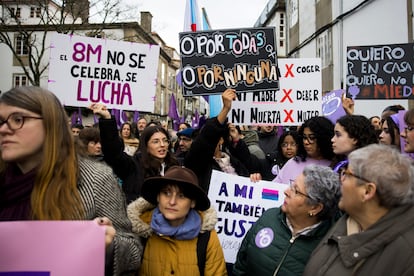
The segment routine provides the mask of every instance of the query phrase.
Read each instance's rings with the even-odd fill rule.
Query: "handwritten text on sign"
[[[362,99],[413,99],[414,75],[413,67],[414,63],[414,43],[408,43],[406,44],[378,45],[368,46],[355,46],[347,48],[347,73],[346,82],[348,95],[353,98]]]
[[[135,43],[78,36],[55,34],[52,39],[50,60],[49,81],[48,88],[57,95],[64,104],[70,106],[87,106],[93,102],[100,102],[105,104],[110,108],[129,110],[136,110],[152,112],[154,107],[154,100],[156,85],[159,50],[159,45],[140,44]]]
[[[223,92],[226,88],[234,88],[239,92],[246,91],[264,90],[277,89],[279,76],[274,38],[274,28],[256,28],[254,29],[246,29],[216,30],[212,31],[180,33],[180,48],[182,68],[182,72],[183,95],[188,96],[198,95],[219,94]]]
[[[216,228],[225,256],[226,262],[233,263],[235,262],[238,250],[246,233],[262,214],[267,209],[281,206],[284,201],[284,190],[287,189],[288,185],[267,181],[262,181],[255,183],[251,182],[250,178],[237,176],[224,173],[219,171],[213,170],[208,195],[212,204],[218,213],[218,221]]]
[[[252,93],[242,93],[237,95],[237,100],[233,102],[231,111],[228,118],[233,123],[237,125],[300,125],[306,120],[312,117],[321,115],[322,100],[321,63],[320,59],[317,58],[313,59],[279,59],[278,62],[281,74],[280,81],[280,90],[260,91],[256,91]]]

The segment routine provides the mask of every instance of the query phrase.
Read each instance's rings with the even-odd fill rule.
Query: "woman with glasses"
[[[61,103],[53,93],[38,87],[19,87],[0,94],[0,221],[33,220],[94,220],[105,229],[106,260],[105,275],[124,275],[128,272],[132,272],[138,269],[142,252],[142,246],[139,240],[135,239],[131,230],[132,226],[126,215],[126,207],[122,192],[110,168],[102,163],[78,156],[75,147],[74,139],[69,126],[66,113]],[[6,250],[2,249],[2,254],[6,254]],[[79,247],[86,246],[80,243]]]
[[[111,115],[105,105],[98,103],[94,103],[89,107],[93,112],[101,117],[99,123],[102,147],[105,162],[112,168],[117,176],[122,182],[122,188],[126,196],[128,204],[139,197],[144,180],[149,177],[164,175],[165,171],[173,165],[178,165],[178,162],[171,152],[171,145],[168,133],[161,125],[148,126],[143,130],[140,136],[140,147],[138,152],[132,156],[124,152],[124,145],[119,136],[115,119]]]
[[[296,179],[296,178],[303,170],[306,165],[313,164],[328,166],[331,165],[334,155],[330,140],[333,135],[334,126],[330,120],[321,116],[313,117],[304,122],[299,129],[298,134],[300,139],[297,148],[297,152],[296,156],[287,161],[276,177],[273,181],[279,183],[289,184],[290,180]]]
[[[337,212],[337,205],[340,195],[340,182],[337,174],[329,166],[308,165],[284,193],[286,199],[281,207],[267,209],[247,233],[238,252],[233,271],[234,275],[274,275],[302,275],[305,266],[313,250],[331,227],[333,219]]]
[[[299,136],[296,131],[286,131],[280,136],[277,147],[277,152],[276,157],[273,163],[272,170],[272,175],[277,176],[280,170],[286,163],[289,159],[295,157],[297,154],[297,149],[300,142]]]
[[[334,134],[331,139],[333,151],[336,155],[337,161],[334,170],[337,171],[343,166],[347,164],[347,156],[354,150],[374,143],[378,143],[378,140],[376,132],[369,119],[364,116],[360,115],[345,115],[338,119],[335,125]]]
[[[413,184],[414,176],[414,170],[411,159],[391,147],[384,145],[373,144],[353,151],[348,156],[349,162],[348,167],[341,169],[341,196],[338,205],[345,213],[331,229],[314,251],[305,269],[304,275],[414,275],[414,188]]]

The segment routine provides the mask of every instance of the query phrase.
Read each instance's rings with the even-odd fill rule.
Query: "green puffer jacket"
[[[266,211],[247,233],[241,245],[233,271],[234,275],[239,275],[272,276],[280,263],[281,265],[279,271],[276,275],[281,275],[285,276],[292,275],[302,275],[305,266],[313,250],[322,239],[329,229],[332,223],[324,220],[318,227],[312,230],[307,235],[300,235],[294,238],[286,222],[286,217],[279,207],[266,210]]]

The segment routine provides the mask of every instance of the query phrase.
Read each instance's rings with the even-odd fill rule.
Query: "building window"
[[[40,18],[41,14],[41,8],[39,7],[31,7],[30,10],[30,17],[33,18]]]
[[[18,18],[22,17],[21,16],[21,8],[10,8],[10,13],[11,17]]]
[[[161,65],[161,84],[164,86],[166,86],[166,65],[167,64],[163,63]]]
[[[280,40],[279,43],[279,47],[284,47],[284,40]]]
[[[284,25],[284,13],[281,13],[280,16],[280,25]]]
[[[317,43],[317,57],[321,57],[322,68],[324,68],[332,64],[332,41],[331,34],[330,30],[326,30],[321,34],[318,37],[316,41]]]
[[[20,75],[14,75],[13,78],[14,78],[13,82],[14,86],[13,87],[25,86],[28,85],[27,76],[22,74],[18,74]]]
[[[15,50],[18,56],[19,55],[28,55],[29,51],[28,52],[29,48],[27,42],[26,36],[25,36],[21,34],[17,34],[15,38]]]
[[[168,82],[168,88],[173,91],[175,91],[176,87],[176,77],[174,73],[170,72],[169,71]]]

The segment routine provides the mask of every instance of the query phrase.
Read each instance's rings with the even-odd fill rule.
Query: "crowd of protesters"
[[[414,109],[406,111],[400,106],[387,106],[380,115],[369,118],[353,113],[354,103],[352,99],[343,98],[343,106],[347,114],[334,122],[323,116],[312,117],[298,127],[256,126],[236,126],[228,122],[227,117],[237,96],[235,89],[227,89],[221,94],[223,107],[217,116],[210,118],[199,129],[183,123],[177,131],[172,132],[160,123],[149,123],[143,118],[124,124],[118,130],[118,123],[103,103],[92,103],[89,108],[100,120],[94,127],[69,126],[67,114],[56,96],[51,92],[38,87],[19,87],[0,94],[0,220],[92,220],[105,229],[105,275],[249,275],[369,275],[413,275],[414,227],[414,169],[410,153],[414,153]],[[244,237],[235,264],[226,263],[215,227],[217,214],[208,197],[212,174],[213,170],[248,178],[253,182],[265,180],[288,185],[284,192],[285,200],[282,206],[266,210]],[[266,242],[257,242],[264,234],[272,237]]]

